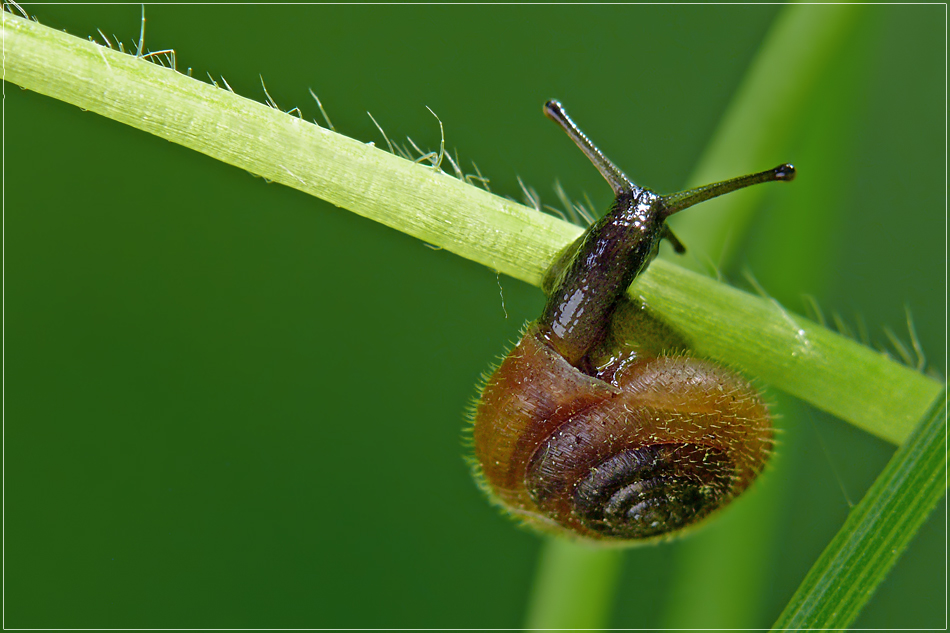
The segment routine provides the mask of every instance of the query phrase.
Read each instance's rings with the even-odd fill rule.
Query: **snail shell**
[[[631,302],[624,293],[655,255],[661,238],[670,239],[678,251],[683,249],[664,222],[669,215],[692,204],[754,183],[792,179],[795,169],[787,164],[770,171],[664,197],[636,186],[599,151],[570,119],[557,101],[545,104],[545,114],[561,125],[607,179],[617,196],[611,210],[565,251],[548,272],[544,286],[549,298],[540,319],[528,325],[521,339],[487,381],[475,406],[473,434],[477,477],[492,499],[521,521],[542,531],[593,540],[635,543],[666,538],[700,522],[746,489],[766,464],[773,441],[770,415],[757,390],[741,376],[711,361],[690,357],[684,340],[640,303]]]
[[[680,530],[710,514],[748,487],[768,458],[772,440],[769,414],[754,388],[736,374],[709,361],[679,355],[638,358],[635,354],[621,356],[592,376],[577,370],[549,347],[535,322],[484,387],[477,409],[474,439],[481,473],[497,500],[516,516],[543,530],[570,533],[593,539],[648,539]]]

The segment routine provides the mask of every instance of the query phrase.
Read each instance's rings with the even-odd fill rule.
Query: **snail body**
[[[626,298],[626,289],[657,254],[660,240],[667,238],[679,252],[685,250],[664,222],[669,215],[696,203],[755,183],[794,178],[794,168],[786,164],[772,170],[664,197],[635,185],[586,138],[555,100],[545,104],[545,114],[560,125],[587,155],[612,187],[616,197],[611,209],[562,254],[548,272],[542,286],[549,298],[539,319],[528,325],[521,339],[487,381],[476,404],[473,431],[477,476],[493,500],[526,524],[544,531],[584,539],[632,544],[669,537],[703,520],[748,487],[765,465],[773,442],[770,415],[757,390],[741,376],[713,362],[689,356],[687,343],[644,305]]]

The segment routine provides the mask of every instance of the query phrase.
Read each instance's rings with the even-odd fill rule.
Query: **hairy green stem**
[[[581,233],[578,227],[489,193],[435,169],[416,164],[259,103],[160,66],[3,12],[2,16],[5,80],[165,138],[256,174],[310,194],[536,286],[555,255]],[[787,311],[765,298],[755,297],[658,260],[632,289],[693,341],[698,353],[722,359],[886,440],[899,444],[940,392],[941,384]]]
[[[545,267],[559,248],[578,234],[579,228],[477,188],[430,167],[425,167],[236,94],[144,60],[3,12],[3,45],[5,80],[164,138],[260,176],[304,192],[537,286]]]

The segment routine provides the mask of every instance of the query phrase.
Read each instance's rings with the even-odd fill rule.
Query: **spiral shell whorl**
[[[703,518],[720,505],[732,486],[734,477],[722,452],[715,449],[687,444],[663,444],[625,450],[610,457],[593,469],[588,476],[575,485],[573,499],[575,511],[584,525],[594,531],[608,536],[629,539],[645,539],[677,531]]]

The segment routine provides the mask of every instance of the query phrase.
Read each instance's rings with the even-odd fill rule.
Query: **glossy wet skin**
[[[551,295],[539,319],[539,324],[548,337],[552,347],[573,365],[578,365],[590,350],[602,340],[617,302],[656,253],[660,240],[662,220],[657,219],[656,196],[650,192],[641,190],[633,194],[620,194],[608,214],[594,225],[583,237],[577,255],[565,272],[562,282]]]
[[[617,304],[635,278],[644,271],[657,252],[660,240],[666,237],[675,240],[674,245],[681,247],[664,222],[667,217],[694,204],[752,184],[774,180],[791,180],[795,174],[793,166],[784,165],[772,170],[664,197],[636,185],[597,149],[569,117],[559,102],[551,100],[545,104],[544,114],[559,125],[591,160],[612,187],[616,197],[608,213],[590,227],[580,238],[573,261],[566,267],[558,286],[553,290],[538,322],[553,349],[575,366],[582,365],[587,353],[602,341]]]

